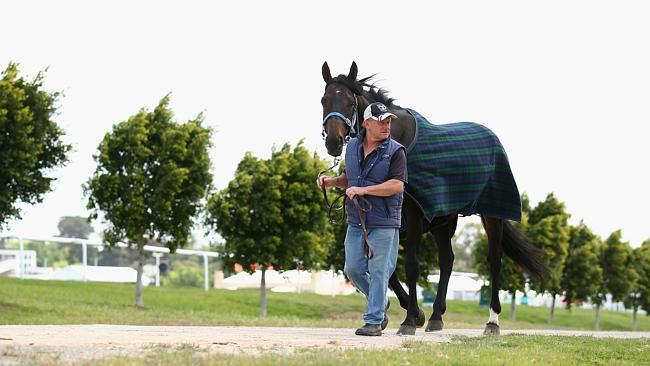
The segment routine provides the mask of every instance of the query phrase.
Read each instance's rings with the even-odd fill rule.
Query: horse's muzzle
[[[330,155],[334,157],[340,156],[342,153],[343,148],[344,144],[344,141],[343,137],[334,135],[329,135],[326,139],[326,147],[329,155]]]

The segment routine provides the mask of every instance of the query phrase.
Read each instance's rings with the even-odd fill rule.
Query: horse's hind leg
[[[425,317],[423,311],[418,307],[417,298],[416,286],[419,273],[419,265],[417,257],[417,250],[420,244],[424,226],[422,216],[418,207],[409,199],[405,197],[403,208],[407,222],[407,239],[404,245],[406,251],[405,262],[408,290],[408,303],[407,314],[405,319],[398,330],[397,334],[410,335],[414,335],[416,327],[424,325]]]
[[[481,216],[482,221],[488,237],[488,260],[490,268],[491,282],[491,290],[490,315],[483,335],[499,335],[500,331],[498,315],[501,313],[501,306],[498,294],[501,284],[500,279],[502,251],[503,221],[504,220],[485,216]]]
[[[435,218],[432,224],[431,232],[438,246],[438,255],[440,270],[440,276],[437,290],[436,299],[433,305],[433,312],[427,324],[425,331],[429,332],[442,330],[444,324],[442,320],[442,316],[446,310],[446,298],[449,281],[453,266],[454,256],[451,244],[451,240],[456,230],[458,215],[451,215],[446,218],[445,224],[436,225]]]

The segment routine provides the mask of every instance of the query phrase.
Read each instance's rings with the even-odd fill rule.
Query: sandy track
[[[268,351],[288,353],[301,348],[395,348],[402,347],[404,341],[409,340],[435,343],[448,342],[455,336],[481,336],[483,329],[452,329],[428,334],[419,329],[415,336],[396,336],[396,329],[387,329],[382,337],[360,337],[354,335],[354,329],[318,328],[171,326],[90,325],[57,325],[29,326],[11,325],[0,327],[0,364],[12,364],[12,358],[36,357],[49,356],[65,362],[74,360],[95,359],[113,355],[143,355],[142,350],[161,348],[172,350],[189,346],[208,352],[257,354]],[[650,338],[650,332],[606,332],[550,330],[504,330],[501,334],[514,334],[609,337],[616,338]]]

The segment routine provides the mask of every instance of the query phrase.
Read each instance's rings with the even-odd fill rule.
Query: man
[[[396,117],[383,103],[372,103],[364,111],[363,129],[355,138],[350,140],[346,152],[346,172],[337,177],[320,177],[317,183],[319,187],[338,187],[346,190],[347,200],[348,227],[345,240],[345,273],[353,283],[367,298],[367,312],[362,316],[366,325],[356,330],[355,335],[380,336],[388,321],[386,313],[389,303],[386,297],[388,281],[396,266],[404,185],[407,180],[406,163],[406,155],[404,147],[390,137],[391,120]],[[365,224],[374,256],[366,258],[364,250],[364,235],[360,216],[352,201],[355,196],[362,196],[368,200],[371,205],[365,215]],[[358,200],[363,206],[364,200]]]

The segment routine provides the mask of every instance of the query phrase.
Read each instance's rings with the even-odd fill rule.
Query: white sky
[[[642,1],[556,1],[534,2],[512,1],[397,2],[379,1],[239,1],[235,2],[159,1],[24,1],[4,3],[0,8],[0,69],[12,61],[20,62],[22,74],[31,77],[47,66],[46,89],[64,91],[58,120],[74,149],[69,164],[53,173],[59,179],[41,204],[23,208],[23,221],[10,223],[10,231],[30,235],[54,235],[60,216],[87,215],[80,185],[94,172],[92,156],[104,134],[144,106],[151,110],[164,95],[172,91],[172,107],[182,122],[205,110],[207,123],[215,128],[212,156],[216,187],[225,187],[246,150],[267,158],[273,146],[305,138],[306,147],[327,156],[320,135],[322,82],[320,66],[327,59],[334,74],[347,73],[352,59],[358,62],[360,77],[379,72],[381,83],[401,105],[416,109],[434,123],[476,121],[494,130],[506,148],[520,191],[528,192],[534,205],[552,191],[566,204],[575,224],[581,219],[603,238],[618,228],[634,247],[650,237],[649,196],[650,50],[648,46],[650,5]]]

